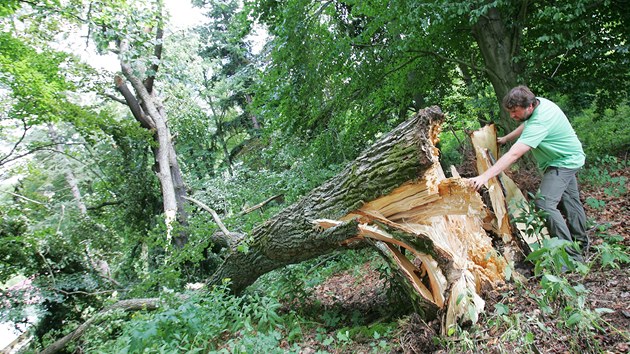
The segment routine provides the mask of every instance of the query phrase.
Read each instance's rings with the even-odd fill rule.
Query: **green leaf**
[[[496,303],[495,306],[495,313],[500,316],[509,314],[509,308],[507,305],[500,303]]]
[[[580,322],[583,318],[583,316],[581,312],[574,312],[565,322],[567,326],[573,326]]]
[[[456,333],[456,326],[453,326],[453,325],[449,327],[447,331],[447,336],[451,337],[452,336]]]
[[[608,314],[615,313],[615,310],[608,308],[596,308],[594,311],[599,314]]]
[[[554,275],[550,274],[544,274],[543,276],[543,280],[547,281],[545,282],[556,283],[561,283],[563,282],[562,278],[560,278]]]

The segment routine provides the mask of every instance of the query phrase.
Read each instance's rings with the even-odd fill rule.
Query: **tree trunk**
[[[167,121],[166,114],[153,91],[153,79],[140,80],[129,63],[125,60],[129,47],[127,40],[122,40],[119,46],[122,72],[135,91],[135,95],[129,90],[122,77],[116,77],[116,87],[123,96],[133,115],[141,124],[145,128],[153,131],[157,146],[154,150],[154,154],[157,167],[157,174],[161,188],[165,221],[167,228],[167,238],[178,247],[182,247],[187,241],[187,234],[181,231],[177,236],[172,235],[172,223],[176,220],[183,225],[187,225],[187,216],[184,207],[185,203],[186,191]],[[157,71],[157,66],[153,66],[152,71]],[[158,30],[158,38],[162,32]]]
[[[493,246],[492,238],[486,233],[498,223],[483,203],[480,196],[460,178],[446,179],[438,161],[438,152],[434,145],[437,141],[443,115],[437,106],[420,111],[413,119],[402,124],[367,150],[342,172],[266,223],[253,231],[248,253],[233,251],[210,280],[210,284],[219,284],[225,279],[231,279],[231,289],[237,294],[263,274],[277,268],[319,256],[356,241],[369,240],[407,282],[410,296],[418,313],[429,319],[439,315],[443,316],[443,332],[458,322],[475,322],[485,306],[480,294],[504,279],[503,273],[508,261]],[[502,232],[511,233],[509,223]],[[512,243],[512,238],[508,237],[505,243]]]
[[[55,144],[55,150],[59,154],[62,161],[61,167],[65,169],[65,177],[66,181],[69,186],[78,209],[81,216],[86,219],[91,219],[87,213],[87,208],[83,200],[78,181],[71,168],[71,165],[66,157],[62,143],[62,140],[57,133],[57,131],[52,123],[48,123],[48,133],[51,140]],[[90,249],[90,241],[88,238],[84,244],[87,259],[87,263],[97,273],[103,278],[115,284],[119,284],[111,277],[109,264],[105,260],[97,258]]]
[[[69,167],[69,164],[65,155],[62,143],[53,124],[49,122],[48,127],[48,133],[51,140],[55,145],[55,149],[60,155],[64,162],[63,166],[67,166],[65,169],[65,178],[70,188],[77,207],[79,212],[82,216],[87,216],[87,208],[84,202],[79,188],[77,179],[73,172]]]
[[[210,284],[220,284],[225,277],[231,280],[231,289],[238,294],[262,275],[270,271],[289,264],[301,262],[330,252],[340,247],[341,243],[356,236],[358,229],[358,223],[350,221],[325,231],[315,227],[312,221],[323,218],[337,219],[360,207],[366,202],[385,195],[406,182],[420,178],[425,170],[433,166],[437,159],[436,152],[433,142],[437,138],[439,123],[444,117],[439,108],[433,107],[422,111],[412,119],[402,124],[366,151],[338,175],[314,190],[295,204],[283,210],[271,220],[253,230],[248,246],[249,252],[233,251],[210,280]]]
[[[476,40],[485,64],[487,74],[495,92],[501,113],[498,124],[507,132],[516,128],[516,124],[502,108],[501,101],[508,92],[519,83],[519,77],[523,67],[514,61],[520,49],[520,35],[527,8],[529,2],[524,0],[519,5],[516,18],[510,19],[512,28],[510,31],[498,8],[490,8],[486,14],[478,18],[471,31]]]

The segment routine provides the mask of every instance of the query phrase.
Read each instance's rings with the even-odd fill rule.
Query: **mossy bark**
[[[244,240],[248,245],[248,252],[232,251],[219,268],[209,279],[208,284],[221,284],[225,278],[230,279],[231,291],[239,293],[265,273],[290,264],[297,263],[323,255],[339,248],[343,242],[356,236],[358,231],[356,221],[349,221],[327,230],[321,230],[314,226],[313,219],[338,219],[359,208],[367,202],[388,194],[402,184],[420,178],[426,170],[434,165],[437,157],[434,145],[443,116],[439,107],[430,107],[419,112],[411,119],[403,123],[382,138],[365,151],[340,173],[304,197],[300,201],[285,209],[264,224],[252,231],[252,235]]]

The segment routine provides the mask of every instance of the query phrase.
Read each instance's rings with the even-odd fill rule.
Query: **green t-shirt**
[[[544,98],[537,97],[540,103],[536,108],[530,118],[524,122],[524,129],[518,141],[531,147],[532,152],[538,163],[539,168],[544,171],[549,166],[576,169],[582,167],[585,161],[585,154],[574,130],[562,110],[554,103]]]

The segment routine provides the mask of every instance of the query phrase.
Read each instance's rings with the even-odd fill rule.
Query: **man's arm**
[[[509,151],[498,160],[494,165],[479,176],[469,179],[469,181],[476,190],[480,190],[481,186],[487,184],[489,179],[496,176],[510,166],[520,158],[524,154],[532,148],[524,143],[517,142],[511,147]]]
[[[524,124],[520,124],[518,127],[508,134],[502,137],[497,138],[497,142],[501,145],[503,145],[507,143],[515,140],[519,138],[522,133],[524,129]]]

